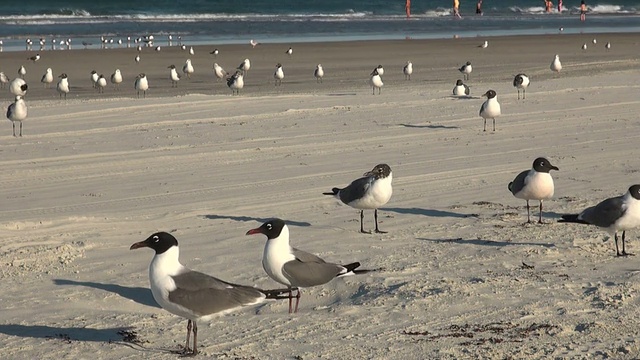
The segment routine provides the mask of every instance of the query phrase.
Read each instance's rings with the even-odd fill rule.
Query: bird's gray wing
[[[375,177],[371,176],[363,177],[355,180],[345,188],[340,190],[339,196],[341,201],[347,204],[362,197],[369,189],[375,180]]]
[[[9,118],[12,116],[14,105],[15,107],[15,103],[9,106],[7,110],[6,117]]]
[[[526,184],[526,178],[529,172],[529,170],[525,170],[518,174],[514,180],[509,184],[509,189],[514,195],[523,189]]]
[[[229,283],[200,272],[192,271],[171,277],[175,283],[177,288],[169,293],[169,300],[175,303],[190,309],[200,316],[217,313],[223,311],[251,304],[265,297],[263,293],[257,289],[251,287]]]
[[[292,247],[292,253],[295,257],[297,259],[303,262],[325,263],[325,261],[321,258],[313,254]]]
[[[293,285],[300,287],[309,287],[324,284],[328,282],[334,278],[344,270],[342,266],[335,264],[323,262],[304,262],[299,259],[295,259],[284,264],[283,269],[283,274],[291,281]]]
[[[467,95],[471,94],[470,93],[470,89],[469,86],[468,86],[465,84],[464,83],[465,93]]]
[[[481,106],[479,113],[479,116],[482,116],[482,114],[485,110],[485,107],[487,103],[487,101],[485,101]]]
[[[583,220],[599,227],[608,227],[615,223],[619,218],[623,216],[626,211],[623,200],[623,196],[618,197],[608,198],[595,206],[586,209],[579,215],[579,219]]]

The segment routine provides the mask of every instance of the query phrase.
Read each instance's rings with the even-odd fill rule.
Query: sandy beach
[[[148,249],[129,251],[129,246],[157,231],[170,231],[180,242],[182,264],[228,281],[265,288],[282,287],[266,275],[260,262],[266,237],[243,235],[273,216],[288,221],[292,245],[337,263],[361,262],[364,267],[379,271],[304,290],[298,314],[288,314],[286,301],[253,307],[198,324],[201,358],[243,359],[640,359],[640,265],[637,257],[616,258],[613,239],[595,226],[556,223],[562,213],[575,213],[606,198],[623,194],[640,180],[638,72],[638,34],[559,35],[539,36],[294,44],[292,57],[285,54],[288,44],[197,46],[193,56],[175,46],[158,52],[146,47],[135,64],[136,49],[42,51],[38,63],[26,59],[37,52],[0,52],[0,70],[13,78],[21,64],[27,68],[29,114],[22,138],[11,137],[11,123],[5,119],[0,132],[0,183],[4,192],[0,207],[1,346],[3,359],[174,359],[173,351],[184,342],[186,321],[159,308],[149,291],[148,266],[154,252]],[[394,195],[380,211],[380,227],[389,234],[359,234],[359,212],[321,193],[347,184],[380,162],[390,164],[394,177]],[[561,170],[553,173],[556,194],[544,207],[545,224],[526,224],[525,202],[512,196],[506,185],[543,155]],[[253,62],[240,96],[233,96],[225,83],[214,80],[213,62],[232,72],[245,57]],[[496,90],[502,109],[495,132],[484,132],[478,112],[488,89]],[[68,74],[71,90],[65,102],[53,88],[45,89],[39,81],[47,68]],[[108,77],[118,67],[125,78],[118,92],[109,85],[101,95],[90,84],[91,69]],[[450,95],[463,63],[471,60],[470,97],[456,98]],[[180,68],[191,57],[196,73],[171,89],[168,65]],[[368,74],[378,63],[384,66],[382,95],[371,95]],[[521,71],[532,77],[526,100],[518,100],[512,78]],[[133,83],[137,73],[146,73],[151,84],[146,99],[136,99]],[[281,87],[274,87],[273,70],[280,61],[286,74]],[[627,251],[638,253],[637,231],[627,232]],[[555,54],[559,54],[564,68],[558,75],[548,69]],[[405,81],[401,70],[408,59],[415,66],[411,81]],[[312,71],[321,62],[326,73],[323,83],[316,83]],[[5,88],[0,95],[3,110],[13,101]],[[373,228],[373,211],[365,211],[365,228]],[[537,201],[532,201],[532,215],[537,217]],[[209,54],[215,46],[221,50],[216,58]],[[488,49],[477,47],[488,39]]]

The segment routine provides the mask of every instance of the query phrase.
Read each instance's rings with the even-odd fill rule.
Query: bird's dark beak
[[[550,166],[550,168],[554,170],[559,171],[559,168],[555,166]]]
[[[247,231],[246,235],[248,235],[261,234],[262,232],[260,228],[254,228],[256,229],[252,229],[248,231]]]
[[[130,250],[132,250],[144,247],[148,247],[148,244],[146,239],[145,241],[141,241],[133,244],[131,245]]]

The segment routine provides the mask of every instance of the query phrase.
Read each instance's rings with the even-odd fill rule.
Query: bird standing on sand
[[[68,77],[66,73],[62,73],[59,77],[60,79],[57,84],[57,90],[59,93],[61,98],[62,98],[64,94],[65,101],[70,90],[68,79]]]
[[[552,198],[554,193],[554,183],[549,170],[559,170],[557,167],[552,165],[546,158],[541,157],[534,160],[531,170],[526,170],[519,173],[513,181],[508,184],[508,188],[513,195],[517,198],[526,200],[527,214],[527,223],[531,223],[530,216],[530,209],[529,200],[537,200],[540,202],[539,207],[539,221],[542,225],[542,214],[543,200],[548,200]]]
[[[98,79],[99,79],[99,76],[96,70],[92,70],[90,74],[90,79],[92,83],[92,87],[95,88],[96,88]]]
[[[614,237],[617,257],[622,256],[634,255],[626,252],[625,247],[625,237],[626,231],[634,229],[640,226],[640,185],[636,184],[631,186],[625,194],[621,196],[606,199],[595,206],[587,208],[579,214],[572,214],[562,215],[562,219],[559,222],[590,224],[601,228]],[[622,231],[622,252],[619,251],[617,231]]]
[[[164,309],[171,313],[187,319],[187,332],[186,343],[180,354],[187,356],[193,356],[198,354],[197,343],[198,321],[207,321],[217,315],[221,315],[244,307],[262,303],[269,299],[289,299],[284,294],[289,290],[262,290],[257,288],[230,283],[197,271],[190,270],[179,262],[179,246],[175,237],[165,232],[160,232],[149,236],[146,240],[132,244],[130,250],[146,247],[153,249],[155,254],[149,266],[149,279],[151,292],[156,302]],[[190,336],[193,331],[193,348],[190,347]]]
[[[240,70],[237,70],[234,74],[227,79],[227,83],[228,87],[232,89],[232,95],[236,94],[239,95],[239,91],[243,88],[244,84],[243,78],[244,76]]]
[[[25,67],[24,66],[20,66],[20,68],[18,70],[18,74],[20,78],[24,79],[25,76],[27,72]]]
[[[42,76],[41,81],[44,85],[45,88],[48,88],[53,81],[54,79],[53,73],[51,68],[47,68],[47,69],[44,75]]]
[[[250,42],[250,46],[251,44],[252,48],[255,48],[258,44],[259,46],[259,42],[255,41],[257,40],[251,39]]]
[[[22,130],[23,126],[22,122],[27,118],[27,107],[25,102],[22,96],[16,95],[14,103],[10,104],[7,110],[6,116],[12,123],[13,132],[13,136],[16,137],[15,122],[19,122],[19,136],[22,137]]]
[[[485,49],[488,47],[488,41],[484,41],[483,44],[479,45],[478,47]]]
[[[562,67],[562,65],[560,61],[559,55],[556,54],[550,66],[551,71],[558,73],[561,71]]]
[[[275,85],[276,86],[281,86],[282,82],[282,79],[285,77],[282,65],[279,62],[276,66],[276,69],[274,73]]]
[[[175,65],[174,66],[173,64],[168,67],[170,70],[170,75],[169,77],[171,81],[172,88],[178,86],[178,81],[180,80],[180,76],[177,71]]]
[[[189,53],[190,55],[194,55],[195,53],[195,52],[193,48],[194,47],[190,47],[189,49]]]
[[[518,99],[520,99],[520,90],[522,90],[522,98],[524,101],[525,97],[526,89],[529,85],[530,84],[530,80],[528,76],[523,73],[521,73],[516,75],[513,82],[513,86],[517,88],[518,95]]]
[[[375,233],[387,233],[379,230],[377,209],[384,205],[390,200],[392,193],[392,172],[390,168],[387,164],[378,164],[370,171],[363,174],[363,177],[355,180],[345,188],[333,188],[332,192],[322,193],[325,195],[333,195],[346,205],[356,209],[360,209],[360,221],[361,225],[360,232],[370,234],[370,232],[365,232],[363,227],[364,209],[374,209]]]
[[[25,96],[27,92],[28,86],[25,80],[21,78],[16,78],[10,82],[9,88],[11,93],[15,96]]]
[[[246,76],[251,66],[251,63],[249,59],[247,58],[248,59],[244,59],[242,63],[236,69],[242,71],[242,75],[245,76]]]
[[[213,65],[214,72],[218,81],[225,78],[228,74],[219,64],[215,63]]]
[[[376,68],[378,75],[382,76],[383,74],[384,76],[384,69],[382,65],[378,65]]]
[[[96,86],[99,92],[100,93],[104,93],[104,89],[107,85],[107,81],[103,74],[100,74],[96,83]]]
[[[470,95],[470,87],[463,83],[463,80],[459,79],[458,79],[456,83],[456,85],[453,90],[453,95],[458,96]]]
[[[469,76],[472,71],[472,66],[470,61],[467,61],[466,64],[462,65],[458,70],[463,74],[463,79],[465,80],[469,80]]]
[[[135,90],[136,89],[138,98],[140,97],[140,93],[142,90],[143,96],[145,99],[146,97],[146,92],[149,88],[149,85],[148,80],[145,74],[144,73],[140,73],[136,78],[134,85]]]
[[[315,71],[314,69],[314,75],[316,79],[316,82],[320,82],[321,83],[323,82],[324,72],[323,68],[321,64],[318,64],[316,67]]]
[[[116,69],[110,78],[111,82],[114,86],[114,87],[117,91],[119,88],[120,83],[122,83],[123,79],[121,72],[119,69]]]
[[[379,96],[381,92],[381,88],[384,84],[378,71],[378,68],[374,68],[370,75],[370,83],[372,87],[372,94],[375,95],[375,90],[378,89]]]
[[[587,50],[587,43],[584,43],[581,48],[583,50]]]
[[[495,129],[495,117],[500,116],[501,114],[501,108],[499,103],[497,99],[497,93],[493,90],[488,90],[483,96],[487,97],[487,99],[482,105],[479,114],[484,120],[484,126],[483,131],[486,131],[486,120],[490,118],[493,120],[493,131],[497,130]]]
[[[214,55],[216,58],[219,53],[219,51],[216,47],[212,52],[209,53],[213,55]]]
[[[292,55],[293,51],[291,47],[289,47],[288,50],[285,51],[286,54],[290,56]]]
[[[411,80],[411,75],[413,71],[412,61],[407,61],[406,65],[403,67],[403,71],[405,78],[405,80]]]
[[[136,63],[137,64],[140,62],[141,58],[139,55],[136,55],[135,59],[134,57],[134,60]]]
[[[40,55],[39,53],[34,56],[32,56],[26,59],[30,60],[35,63],[36,62],[40,59]]]
[[[610,42],[607,42],[605,45],[605,50],[608,51],[610,50],[611,46]]]
[[[193,74],[194,72],[194,68],[191,62],[191,59],[187,59],[182,69],[184,74],[190,79],[192,73]]]
[[[7,84],[11,81],[9,79],[4,72],[0,72],[0,88],[5,88],[6,84]]]
[[[274,280],[288,287],[289,291],[289,313],[297,313],[301,296],[301,289],[325,284],[336,278],[370,272],[372,270],[356,270],[360,266],[359,262],[343,265],[325,262],[322,258],[315,255],[290,246],[289,237],[289,229],[283,220],[275,218],[266,222],[259,227],[248,231],[245,235],[264,234],[267,238],[263,253],[262,265],[266,273]],[[292,290],[297,287],[295,307],[292,311]]]

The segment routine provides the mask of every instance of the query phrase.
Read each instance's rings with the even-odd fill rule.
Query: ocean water
[[[166,39],[166,35],[182,36],[184,42],[192,44],[216,44],[243,43],[253,39],[263,42],[284,42],[421,38],[445,38],[453,36],[477,36],[539,34],[557,33],[560,26],[568,33],[591,32],[640,32],[640,0],[587,0],[589,11],[586,22],[579,22],[579,0],[565,1],[562,12],[545,13],[543,0],[483,0],[483,17],[475,14],[476,1],[460,0],[461,19],[453,18],[451,8],[452,1],[432,0],[412,0],[411,19],[405,18],[405,0],[195,0],[190,1],[176,0],[137,1],[125,0],[96,1],[80,0],[30,0],[21,2],[4,2],[0,7],[0,35],[4,50],[24,50],[26,37],[33,38],[36,45],[39,38],[73,38],[75,47],[83,41],[98,45],[100,36],[122,39],[153,34],[158,39]]]

